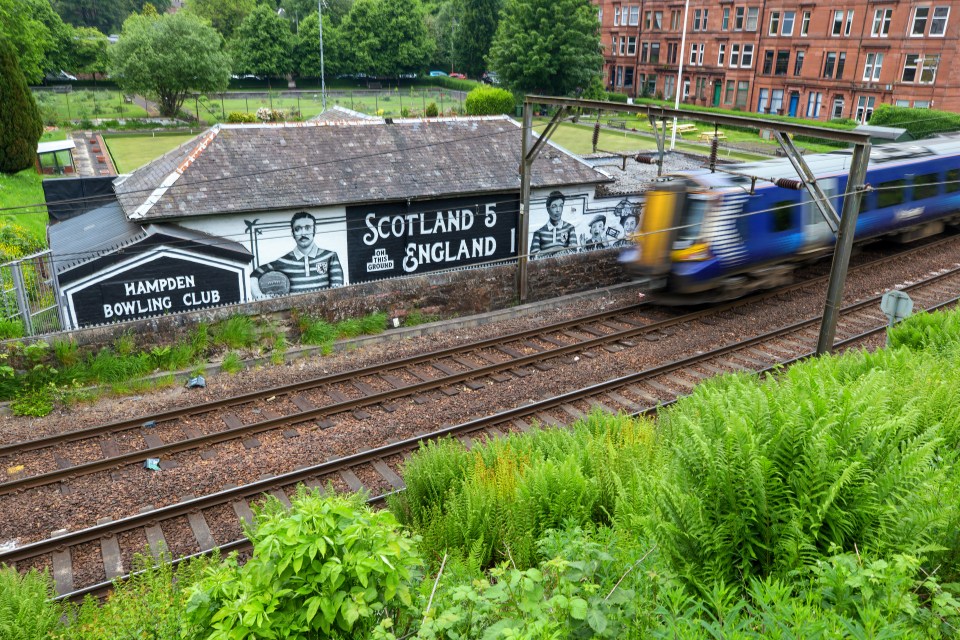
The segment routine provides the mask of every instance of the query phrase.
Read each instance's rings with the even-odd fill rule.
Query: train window
[[[951,169],[946,172],[945,183],[945,189],[948,193],[960,191],[960,169]]]
[[[773,205],[772,212],[772,232],[781,232],[789,230],[793,225],[793,221],[794,201],[780,201]]]
[[[689,197],[683,211],[680,221],[674,248],[686,248],[695,242],[700,235],[701,227],[705,215],[709,207],[709,200],[703,196],[699,196],[694,194]]]
[[[904,198],[905,180],[900,179],[883,182],[878,184],[876,188],[877,200],[877,204],[879,208],[895,206],[904,203]]]
[[[935,197],[939,194],[939,174],[926,174],[913,177],[913,200],[920,200]]]

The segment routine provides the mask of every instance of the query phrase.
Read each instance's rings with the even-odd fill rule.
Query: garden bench
[[[625,130],[626,128],[626,120],[611,120],[608,122],[608,126]]]

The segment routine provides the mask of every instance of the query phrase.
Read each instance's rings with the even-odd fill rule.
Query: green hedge
[[[465,101],[466,114],[471,115],[488,115],[511,114],[515,106],[514,96],[508,90],[486,86],[479,86],[472,90],[468,95]]]
[[[920,139],[940,133],[960,131],[960,114],[928,109],[922,109],[899,107],[881,103],[876,109],[870,119],[870,124],[876,126],[900,127],[906,129],[913,138]]]

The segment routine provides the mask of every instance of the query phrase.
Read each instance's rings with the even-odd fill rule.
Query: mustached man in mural
[[[554,191],[549,194],[546,203],[549,219],[545,225],[534,232],[530,247],[530,256],[535,257],[541,257],[548,254],[557,255],[577,250],[577,236],[575,226],[562,219],[565,197],[560,191]]]
[[[336,252],[323,249],[314,242],[316,230],[316,218],[305,210],[295,214],[291,220],[291,231],[296,244],[292,251],[268,263],[262,264],[252,271],[251,278],[251,287],[254,298],[266,295],[284,295],[290,293],[299,293],[343,285],[344,277],[343,270]]]

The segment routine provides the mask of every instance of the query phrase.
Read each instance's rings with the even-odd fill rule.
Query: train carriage
[[[773,184],[779,178],[796,180],[797,175],[788,158],[732,166],[723,171],[697,170],[675,174],[646,192],[641,226],[635,237],[636,245],[621,258],[635,277],[649,279],[650,287],[663,301],[700,302],[731,298],[789,281],[796,266],[831,252],[836,238],[805,189],[795,190]],[[856,229],[856,243],[889,235],[905,242],[941,232],[946,224],[960,222],[960,136],[947,136],[919,142],[895,143],[871,148],[866,180],[870,188],[862,197]],[[843,150],[804,157],[838,214],[842,209],[852,150]]]

